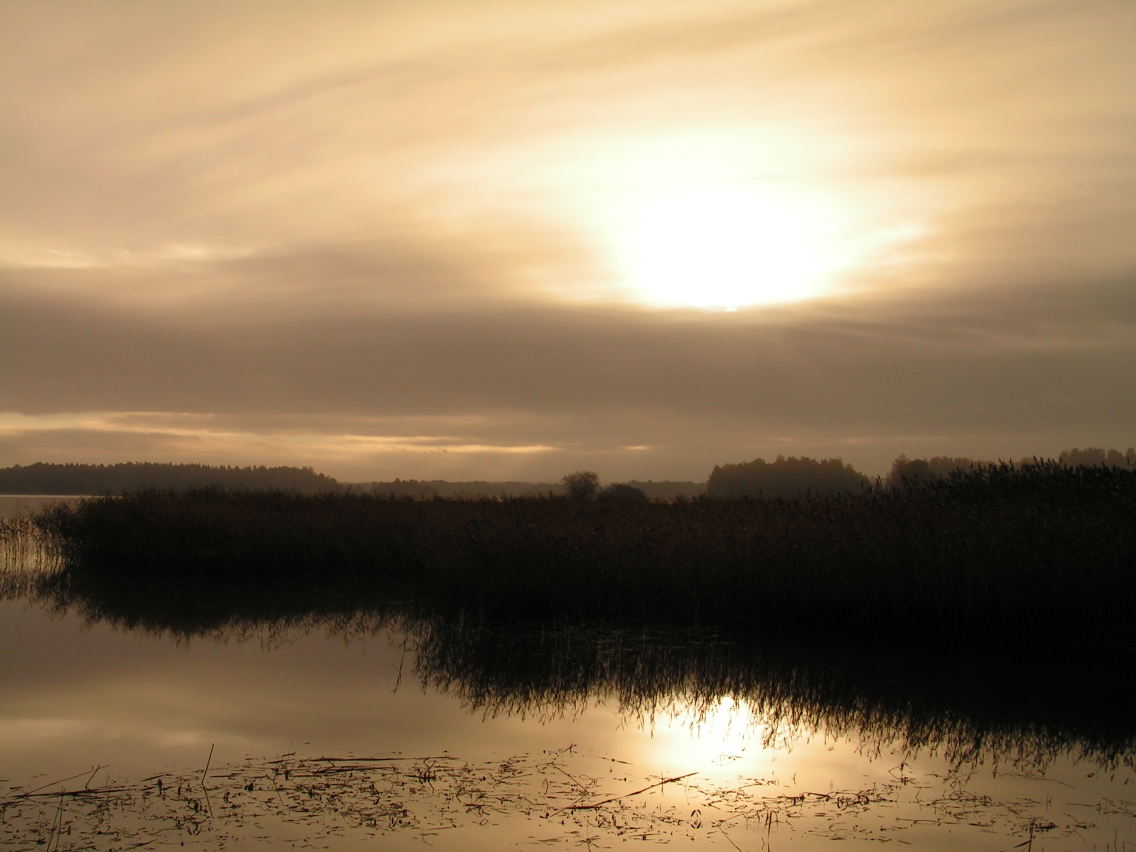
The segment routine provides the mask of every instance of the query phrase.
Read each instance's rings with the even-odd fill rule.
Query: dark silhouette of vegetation
[[[0,494],[88,495],[132,491],[150,488],[182,490],[205,487],[292,490],[302,493],[312,493],[336,490],[339,486],[335,480],[308,467],[234,467],[161,463],[129,463],[105,465],[81,464],[52,464],[37,463],[27,466],[16,466],[0,469]]]
[[[992,641],[1050,646],[1132,643],[1129,618],[1136,604],[1136,524],[1136,471],[1125,467],[1070,468],[1050,461],[1022,468],[1000,465],[961,471],[929,485],[902,489],[872,488],[856,496],[659,502],[541,499],[395,501],[368,495],[229,492],[218,490],[147,492],[54,506],[37,517],[37,524],[60,548],[70,582],[118,583],[149,601],[168,599],[172,608],[183,605],[181,585],[199,583],[255,598],[296,594],[319,600],[403,599],[509,619],[536,617],[587,618],[615,623],[717,625],[801,640],[891,640],[902,625],[912,625],[905,642],[980,645]]]
[[[459,498],[482,497],[486,498],[536,496],[559,493],[563,487],[558,483],[550,483],[519,481],[480,481],[406,480],[396,480],[344,484],[344,490],[354,492],[394,497],[412,497],[418,499],[428,499],[434,497]]]
[[[979,465],[990,466],[992,462],[978,461],[963,457],[935,457],[928,459],[909,459],[903,454],[897,457],[884,481],[885,486],[891,488],[901,488],[921,483],[932,483],[949,476],[956,471],[964,471]],[[1071,467],[1090,467],[1103,465],[1136,467],[1136,449],[1130,448],[1126,455],[1117,451],[1090,447],[1083,450],[1075,448],[1061,452],[1058,463]],[[1022,459],[1019,464],[1023,467],[1038,463],[1037,459]]]
[[[715,467],[709,476],[706,492],[710,497],[744,497],[793,498],[807,495],[826,496],[861,492],[870,484],[868,478],[838,458],[819,460],[779,456],[773,463],[760,458],[748,463],[730,464]]]
[[[563,482],[555,483],[516,481],[485,481],[407,480],[396,479],[392,481],[378,481],[367,483],[347,483],[342,486],[346,491],[396,497],[411,497],[417,499],[429,499],[434,497],[461,498],[539,497],[566,493]],[[642,492],[646,499],[669,499],[698,496],[705,493],[705,484],[686,481],[632,481],[622,484]]]
[[[902,453],[894,462],[884,482],[885,486],[891,488],[899,488],[918,483],[931,483],[949,476],[956,471],[965,471],[977,465],[988,465],[992,462],[978,462],[962,457],[934,457],[930,459],[909,459]]]
[[[430,482],[415,480],[402,480],[397,478],[389,482],[355,483],[347,485],[345,490],[352,492],[367,493],[378,496],[393,497],[407,497],[417,499],[429,499],[440,496],[437,489]]]
[[[565,475],[561,480],[565,495],[573,499],[582,500],[589,499],[595,496],[599,489],[599,477],[595,472],[582,470]]]
[[[607,486],[602,489],[597,496],[601,500],[632,500],[644,502],[648,499],[646,493],[641,489],[627,484],[619,483],[615,483]]]
[[[116,494],[150,488],[183,490],[189,488],[218,487],[257,490],[293,490],[303,493],[334,491],[423,499],[438,497],[503,497],[536,496],[564,493],[562,483],[518,481],[489,481],[401,480],[343,483],[309,468],[275,467],[218,467],[196,464],[131,463],[104,465],[37,463],[0,469],[0,494],[79,495]],[[667,481],[632,481],[627,484],[644,492],[649,499],[670,499],[695,496],[705,492],[705,483]]]
[[[671,500],[681,498],[687,499],[706,495],[706,482],[664,480],[652,481],[629,480],[626,484],[642,491],[649,500]]]
[[[1107,464],[1113,466],[1136,466],[1136,448],[1129,447],[1125,454],[1115,449],[1106,450],[1094,447],[1088,447],[1082,450],[1077,448],[1064,451],[1059,455],[1059,462],[1071,466],[1094,466]]]

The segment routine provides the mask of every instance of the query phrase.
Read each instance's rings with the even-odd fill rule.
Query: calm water
[[[81,498],[77,496],[31,495],[0,495],[0,518],[4,518],[19,515],[29,515],[42,509],[47,504],[55,502],[74,502]]]
[[[512,633],[479,625],[378,617],[262,618],[188,631],[155,618],[145,629],[80,603],[15,598],[0,603],[0,846],[16,848],[238,847],[483,849],[664,844],[688,849],[768,849],[873,848],[886,841],[927,849],[1136,850],[1136,785],[1125,671],[1112,670],[1111,684],[1096,669],[1043,664],[1017,685],[964,661],[915,675],[894,656],[868,656],[854,648],[821,660],[737,647],[700,637],[579,630]]]

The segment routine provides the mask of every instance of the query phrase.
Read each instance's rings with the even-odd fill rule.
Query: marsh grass
[[[9,573],[27,571],[46,571],[61,568],[61,552],[40,521],[23,515],[16,515],[11,517],[0,517],[0,572]]]
[[[35,519],[20,515],[9,517],[0,517],[0,599],[31,596],[39,583],[63,568],[61,552],[51,534]]]
[[[143,492],[50,506],[34,519],[40,534],[54,542],[66,567],[60,582],[136,595],[146,609],[166,601],[176,609],[195,599],[209,610],[208,596],[185,594],[188,588],[208,589],[223,610],[225,601],[300,601],[316,609],[342,601],[417,600],[433,607],[472,610],[503,621],[555,618],[625,624],[662,623],[692,626],[722,626],[779,639],[865,641],[896,638],[920,644],[1131,645],[1130,616],[1136,608],[1136,472],[1116,467],[1070,468],[1049,462],[1022,467],[1000,465],[959,472],[937,483],[836,497],[785,500],[595,501],[550,498],[404,500],[363,495],[233,491]]]

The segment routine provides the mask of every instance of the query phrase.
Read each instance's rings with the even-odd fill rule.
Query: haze
[[[78,4],[6,2],[0,16],[0,463],[154,461],[309,465],[344,480],[413,478],[549,480],[583,466],[614,479],[704,479],[712,465],[778,455],[841,456],[869,474],[884,473],[896,454],[1015,458],[1089,444],[1124,448],[1134,443],[1136,332],[1136,3],[1122,2],[419,2],[411,3]]]

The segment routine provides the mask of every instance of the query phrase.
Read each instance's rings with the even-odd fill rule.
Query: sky
[[[8,0],[0,9],[0,463],[160,461],[311,466],[340,479],[556,479],[572,469],[595,469],[604,481],[705,478],[714,465],[779,455],[838,456],[875,476],[898,455],[1016,459],[1090,445],[1124,449],[1136,443],[1136,2],[958,2],[867,0],[463,2],[78,3]]]

